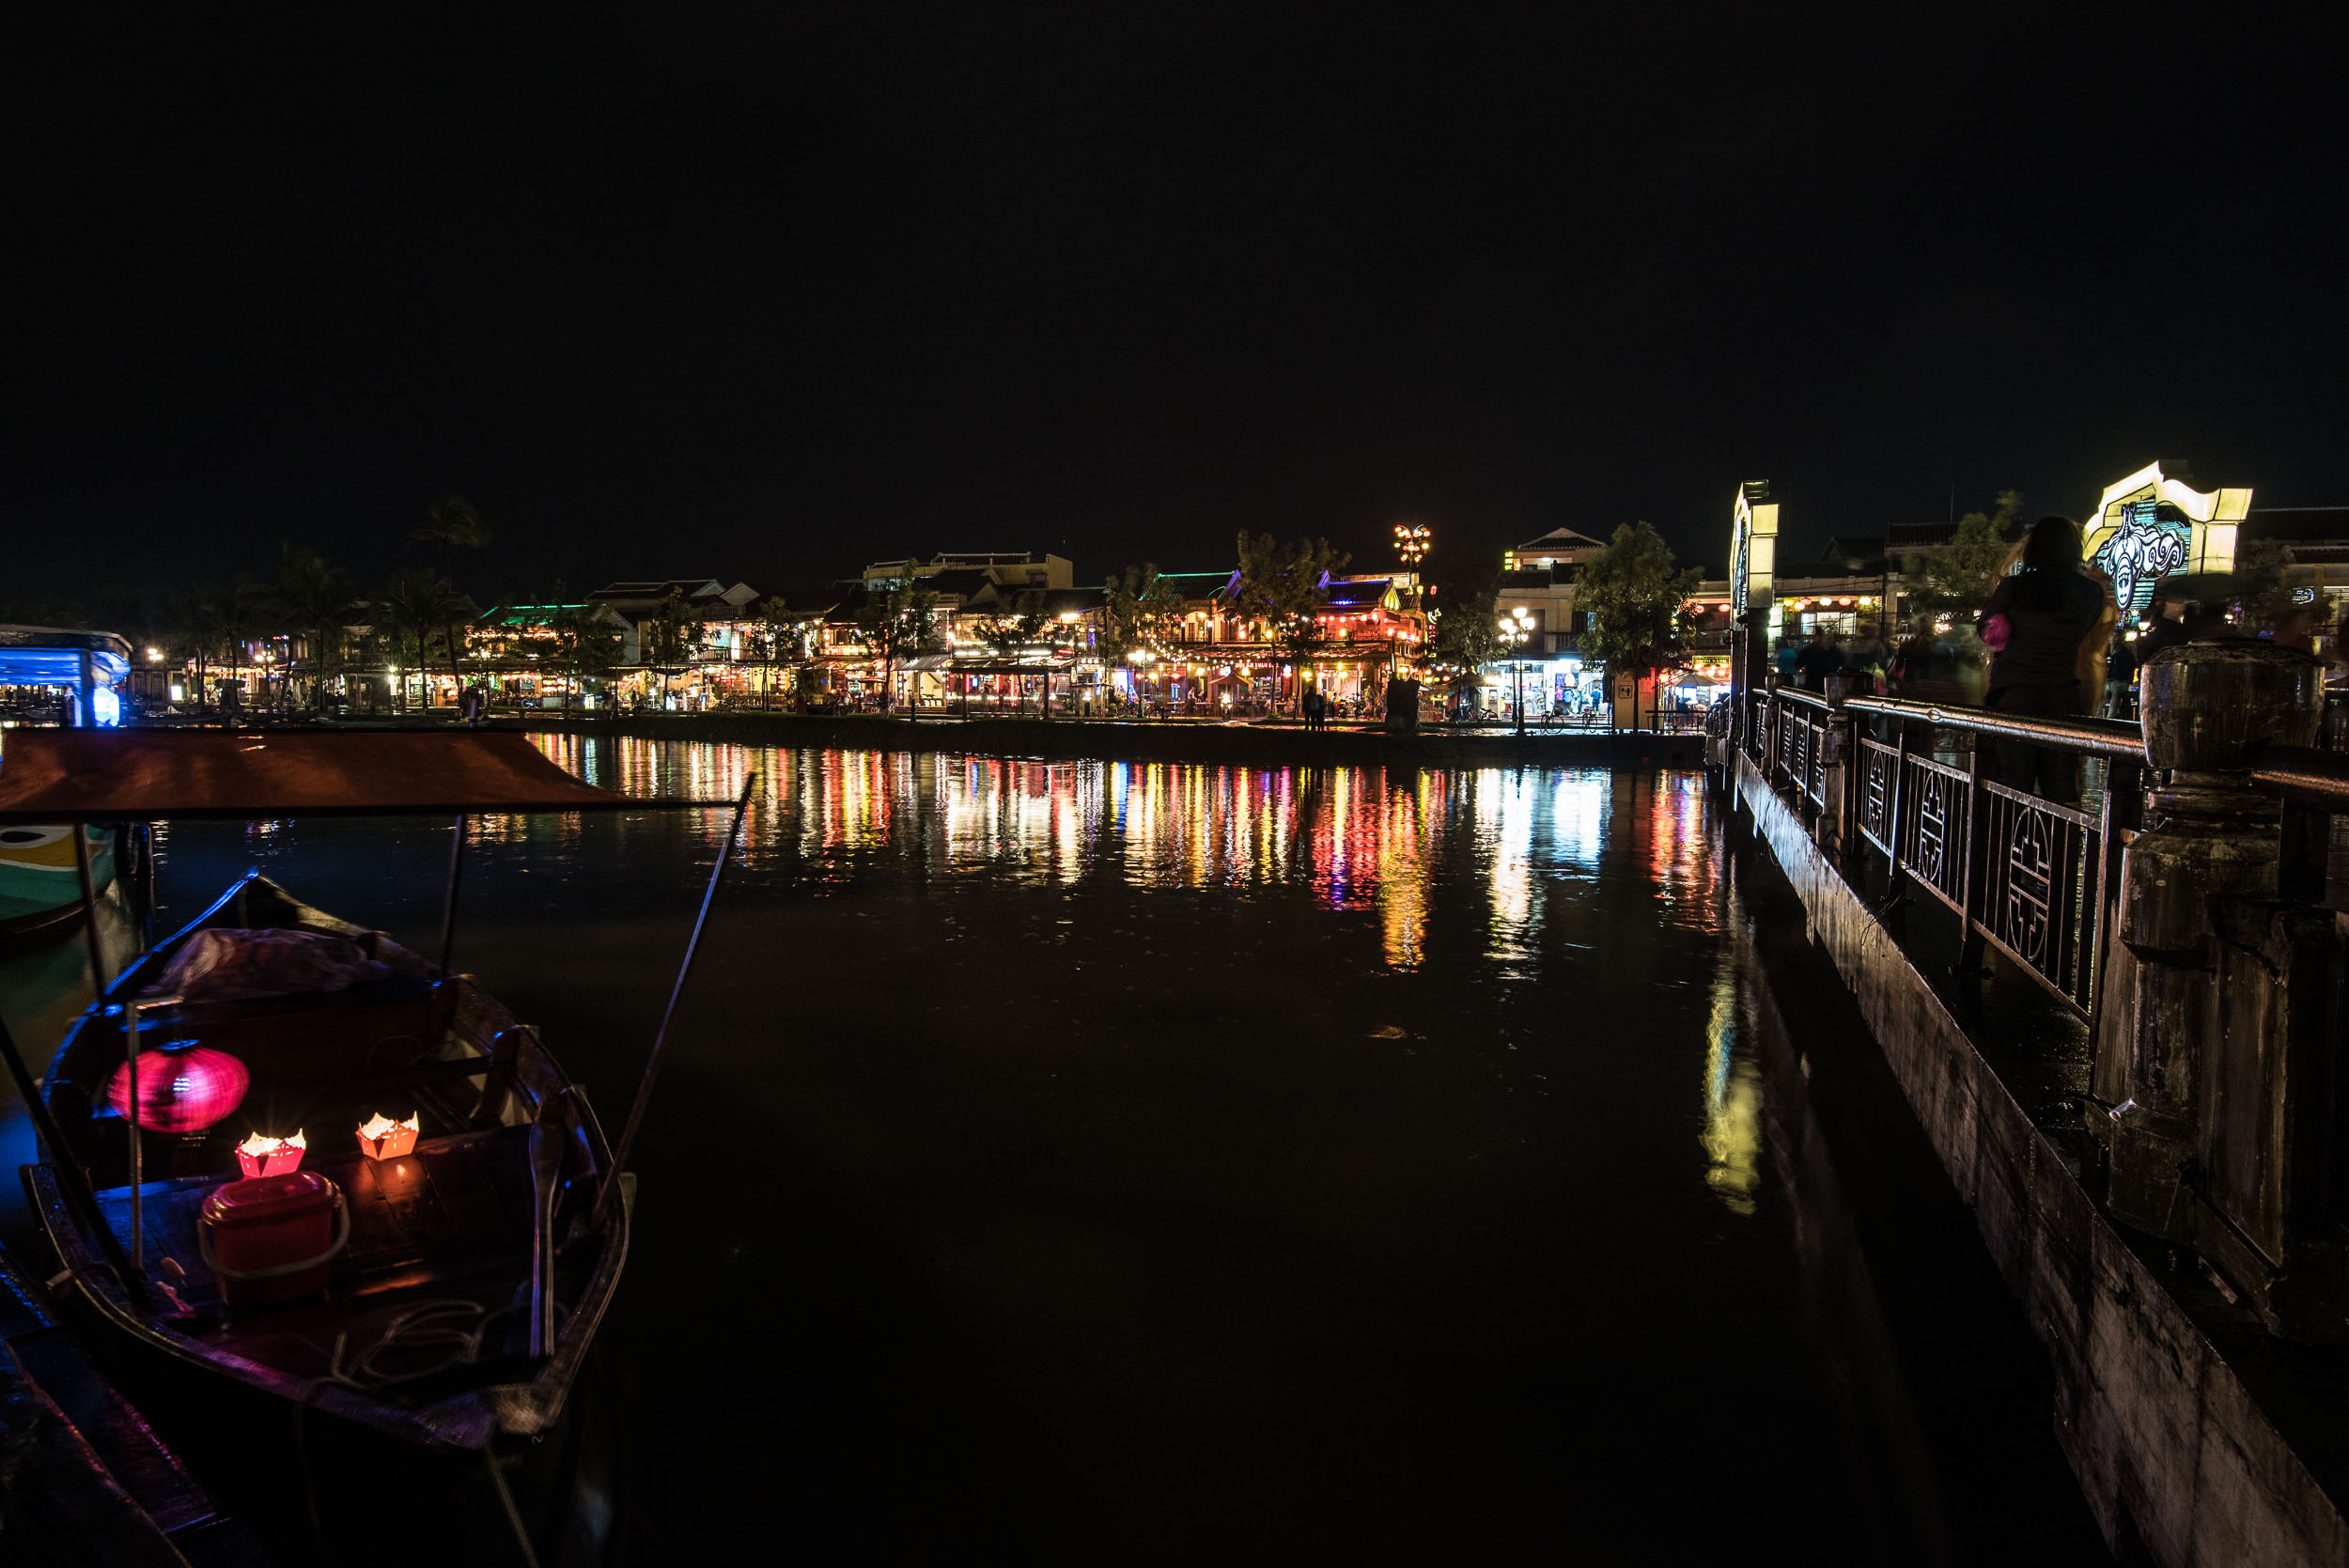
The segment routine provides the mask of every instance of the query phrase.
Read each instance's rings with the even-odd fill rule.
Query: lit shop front
[[[1824,632],[1831,632],[1847,643],[1865,636],[1882,634],[1880,595],[1797,595],[1777,601],[1772,622],[1789,642],[1807,643]]]
[[[945,671],[944,696],[974,713],[993,709],[1019,710],[1066,701],[1079,677],[1073,662],[1056,660],[1040,656],[1032,658],[955,660]]]
[[[1280,692],[1287,667],[1268,662],[1214,662],[1181,659],[1160,660],[1143,651],[1130,655],[1131,668],[1111,672],[1111,689],[1136,702],[1178,712],[1208,714],[1269,706]]]

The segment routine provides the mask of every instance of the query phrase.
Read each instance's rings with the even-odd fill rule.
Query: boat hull
[[[83,895],[70,829],[59,826],[0,829],[0,939],[65,930],[80,916]],[[112,828],[86,828],[93,891],[102,893],[114,878],[117,834]]]

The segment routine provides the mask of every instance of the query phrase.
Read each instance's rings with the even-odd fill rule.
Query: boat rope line
[[[325,1374],[303,1384],[292,1403],[292,1438],[302,1470],[305,1505],[319,1545],[330,1564],[337,1561],[320,1519],[305,1437],[304,1414],[319,1389],[335,1385],[363,1394],[478,1361],[481,1345],[495,1319],[516,1309],[512,1302],[491,1309],[466,1298],[449,1297],[419,1303],[396,1314],[362,1351],[346,1360],[350,1332],[337,1333]],[[537,1557],[511,1496],[497,1467],[490,1441],[483,1449],[494,1487],[525,1563],[537,1568]],[[390,1370],[378,1366],[378,1358],[397,1351],[412,1354],[433,1347],[443,1353],[428,1363]]]
[[[613,1147],[610,1166],[596,1195],[592,1213],[595,1222],[600,1223],[608,1209],[646,1110],[652,1090],[661,1065],[670,1028],[691,974],[718,886],[742,827],[743,820],[760,775],[754,769],[747,774],[725,835],[721,843],[694,924],[650,1054],[618,1143]]]
[[[492,1443],[486,1441],[481,1452],[493,1487],[503,1506],[506,1516],[527,1568],[538,1568],[538,1560],[510,1490],[499,1467]]]
[[[445,1297],[419,1303],[397,1312],[357,1354],[349,1354],[350,1335],[348,1329],[336,1335],[326,1372],[303,1385],[297,1403],[306,1403],[321,1387],[339,1386],[364,1394],[478,1361],[483,1342],[495,1319],[517,1309],[513,1302],[491,1308],[463,1297]],[[405,1366],[381,1364],[381,1358],[396,1355],[421,1355],[429,1349],[442,1353],[435,1358]]]

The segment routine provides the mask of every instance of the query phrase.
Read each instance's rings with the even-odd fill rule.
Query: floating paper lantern
[[[394,1121],[375,1112],[356,1130],[362,1152],[371,1160],[401,1158],[412,1151],[420,1131],[420,1111],[402,1121]]]
[[[198,1046],[140,1052],[137,1062],[138,1111],[132,1119],[130,1099],[131,1065],[127,1061],[111,1079],[106,1096],[116,1111],[147,1130],[169,1133],[195,1132],[213,1126],[239,1107],[249,1085],[249,1071],[239,1058],[226,1052]]]
[[[306,1140],[303,1131],[299,1130],[289,1138],[279,1139],[255,1132],[237,1147],[236,1153],[242,1175],[248,1179],[290,1173],[298,1169],[306,1149]]]

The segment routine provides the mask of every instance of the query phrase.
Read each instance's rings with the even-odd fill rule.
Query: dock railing
[[[2332,815],[2349,813],[2349,753],[2320,748],[2266,747],[2254,753],[2249,784],[2254,789],[2282,804],[2281,843],[2279,874],[2279,898],[2287,903],[2318,904],[2324,901],[2327,883]]]
[[[1978,974],[1983,944],[1995,949],[2092,1026],[2103,955],[2110,939],[2120,853],[2141,820],[2146,758],[2142,734],[2135,724],[2093,719],[2033,719],[1980,709],[1859,695],[1828,695],[1781,687],[1749,691],[1740,733],[1744,753],[1781,796],[1811,816],[1819,844],[1848,865],[1872,853],[1885,864],[1893,903],[1912,886],[1949,908],[1961,923],[1960,976]],[[2049,801],[1991,777],[1990,743],[2014,740],[2069,753],[2095,765],[2083,805]]]
[[[2139,722],[2038,718],[1831,691],[1826,694],[1774,687],[1745,692],[1735,717],[1741,794],[1759,812],[1758,783],[1822,861],[1889,930],[1912,970],[1947,936],[1911,940],[1886,918],[1913,893],[1946,907],[1955,918],[1957,1015],[1970,1028],[1993,951],[2087,1025],[2088,1089],[2043,1110],[2087,1134],[2094,1156],[2080,1172],[2114,1219],[2197,1252],[2280,1334],[2349,1338],[2349,910],[2332,893],[2332,817],[2349,810],[2349,753],[2320,747],[2323,671],[2309,655],[2247,642],[2188,644],[2148,665],[2146,715]],[[2077,802],[2050,800],[1999,781],[1999,749],[2012,742],[2068,754],[2086,784]]]

